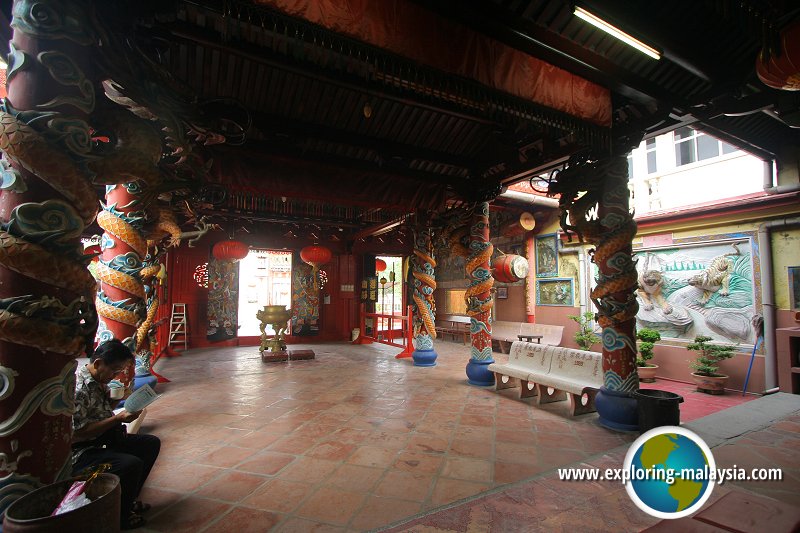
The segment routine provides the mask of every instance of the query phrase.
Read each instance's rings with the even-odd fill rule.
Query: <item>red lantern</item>
[[[332,254],[330,250],[324,246],[312,245],[303,248],[300,253],[301,259],[306,263],[317,269],[331,260]]]
[[[376,258],[375,267],[376,272],[381,272],[386,270],[387,269],[387,265],[385,261],[379,258]]]
[[[213,246],[212,255],[219,260],[227,260],[234,261],[243,259],[248,255],[249,251],[248,245],[239,241],[231,240],[227,240],[225,241],[220,241]]]
[[[313,286],[318,289],[318,275],[319,267],[327,263],[331,260],[332,254],[330,250],[323,246],[313,245],[303,248],[300,252],[300,258],[306,263],[312,266],[312,272]]]
[[[765,62],[765,54],[759,54],[756,64],[756,71],[759,78],[764,84],[776,89],[800,91],[800,21],[796,21],[780,32],[780,52],[771,54]]]

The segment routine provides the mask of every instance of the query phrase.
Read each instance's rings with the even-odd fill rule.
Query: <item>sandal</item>
[[[132,512],[139,514],[145,513],[152,508],[151,504],[147,503],[138,500],[133,503],[132,508]]]
[[[123,530],[130,530],[140,528],[146,524],[145,518],[138,514],[131,512],[127,519],[122,521],[120,529]]]

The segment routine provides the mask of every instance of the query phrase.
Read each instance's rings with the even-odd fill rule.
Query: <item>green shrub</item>
[[[597,334],[595,334],[591,326],[591,322],[594,320],[594,312],[588,311],[580,315],[569,315],[568,318],[578,323],[579,329],[574,336],[574,340],[582,350],[590,351],[593,345],[599,343],[601,339]]]
[[[638,341],[638,352],[636,361],[636,365],[640,367],[650,366],[649,360],[653,358],[654,354],[653,351],[655,343],[661,339],[660,333],[655,330],[646,328],[638,329],[636,334]]]
[[[721,376],[717,371],[719,362],[734,356],[735,346],[726,345],[708,344],[713,338],[705,336],[696,336],[694,343],[687,345],[687,350],[699,352],[694,362],[690,363],[690,367],[695,370],[695,373],[702,376],[715,377]]]

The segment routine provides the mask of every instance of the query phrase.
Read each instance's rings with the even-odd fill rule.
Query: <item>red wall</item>
[[[226,341],[211,343],[206,339],[207,321],[207,289],[199,287],[192,277],[197,266],[208,262],[211,248],[215,242],[226,238],[223,234],[217,233],[208,236],[197,243],[193,248],[183,245],[169,252],[165,261],[168,273],[166,297],[162,302],[159,317],[170,315],[172,303],[185,303],[187,308],[189,337],[189,348],[216,346],[254,346],[260,343],[259,337],[243,337]],[[356,292],[341,292],[341,284],[356,286],[356,258],[351,254],[334,254],[332,261],[322,267],[328,275],[328,282],[320,296],[320,334],[312,337],[287,337],[287,343],[309,343],[327,341],[350,340],[350,330],[358,326]],[[169,328],[169,317],[158,331],[160,350],[166,345]],[[266,244],[256,237],[251,239],[241,238],[251,246],[281,249],[274,243]],[[304,244],[296,248],[286,247],[298,254]],[[330,295],[330,303],[325,304],[324,295]],[[295,260],[300,260],[296,254]]]

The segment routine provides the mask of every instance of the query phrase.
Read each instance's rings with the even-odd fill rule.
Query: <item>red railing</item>
[[[360,305],[360,329],[359,336],[354,342],[358,344],[367,344],[373,342],[377,342],[404,349],[395,358],[411,357],[413,350],[412,335],[412,306],[407,306],[406,316],[375,313],[366,313],[364,304]],[[367,321],[371,322],[371,332],[367,333]]]

